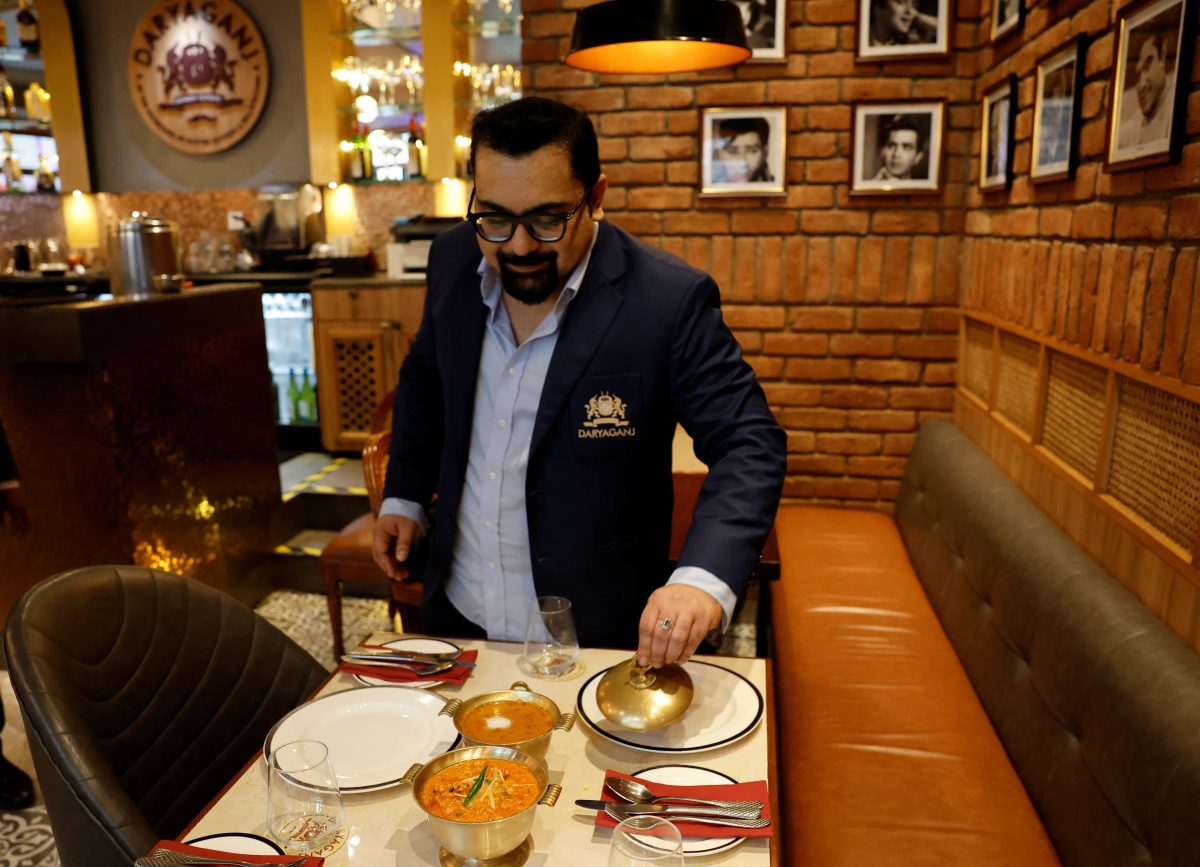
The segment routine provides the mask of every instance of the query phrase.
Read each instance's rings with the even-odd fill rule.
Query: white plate
[[[211,850],[221,854],[272,855],[281,855],[285,854],[282,848],[269,840],[254,834],[240,833],[227,833],[210,835],[185,841],[189,845]]]
[[[461,647],[450,642],[432,638],[413,637],[399,639],[388,642],[381,646],[393,649],[402,649],[410,652],[421,653],[449,653],[461,652]],[[385,685],[396,685],[395,682],[364,675],[356,674],[352,676],[361,683],[368,686]],[[415,681],[410,683],[405,683],[401,685],[422,689],[428,689],[442,685],[443,681]]]
[[[695,766],[666,764],[635,771],[630,775],[647,781],[679,786],[720,785],[739,782],[734,779],[716,771]],[[682,842],[685,857],[699,858],[728,851],[744,843],[747,838],[709,838],[684,836]]]
[[[424,762],[453,748],[459,739],[451,717],[438,715],[447,700],[438,694],[393,684],[385,686],[360,687],[325,696],[299,706],[278,722],[268,734],[264,746],[266,757],[275,746],[301,739],[313,739],[323,742],[329,750],[329,758],[343,792],[370,791],[395,786],[413,763]]]
[[[752,733],[763,718],[764,700],[758,689],[744,677],[726,668],[710,663],[693,660],[685,664],[684,668],[692,678],[694,691],[691,705],[680,719],[666,727],[649,731],[635,731],[617,725],[602,715],[596,700],[598,681],[605,671],[601,671],[589,679],[579,691],[577,704],[581,718],[602,737],[621,745],[652,752],[673,753],[695,753],[717,748],[736,742]]]

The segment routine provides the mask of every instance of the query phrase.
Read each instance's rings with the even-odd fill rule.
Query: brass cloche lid
[[[684,714],[690,706],[693,695],[693,683],[687,672],[678,665],[671,664],[658,668],[638,665],[636,655],[630,660],[613,666],[606,671],[597,687],[597,704],[607,719],[625,728],[642,731],[652,730],[668,725]]]

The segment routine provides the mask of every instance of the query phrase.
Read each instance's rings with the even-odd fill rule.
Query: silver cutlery
[[[618,796],[633,804],[697,804],[707,806],[754,810],[754,818],[760,817],[763,806],[762,802],[752,801],[735,801],[695,798],[675,795],[656,796],[650,789],[639,782],[618,777],[605,779],[605,785]]]
[[[770,827],[771,820],[761,818],[755,819],[726,818],[686,815],[674,815],[678,819],[684,822],[715,825],[747,829],[756,829]],[[619,822],[630,817],[630,813],[623,812],[621,805],[608,804],[605,812],[612,818]]]
[[[203,856],[166,849],[159,848],[150,852],[148,856],[137,859],[134,863],[134,867],[176,867],[176,865],[226,865],[226,867],[261,867],[248,862],[232,858]],[[285,862],[279,862],[270,867],[299,867],[307,861],[307,855]]]
[[[427,664],[419,663],[410,664],[403,661],[377,658],[371,659],[361,659],[348,655],[342,655],[342,661],[358,665],[376,666],[382,669],[391,668],[401,668],[412,672],[420,676],[426,676],[447,671],[454,666],[454,662],[449,660]]]
[[[667,817],[698,816],[716,818],[729,818],[743,820],[752,820],[760,818],[761,808],[756,805],[746,808],[650,804],[616,804],[604,801],[580,799],[575,801],[576,805],[587,809],[604,810],[614,809],[626,816],[647,814]]]
[[[394,661],[427,664],[434,664],[449,663],[456,666],[474,668],[477,663],[457,659],[457,654],[430,654],[384,649],[380,650],[359,648],[344,654],[355,660],[390,660]]]

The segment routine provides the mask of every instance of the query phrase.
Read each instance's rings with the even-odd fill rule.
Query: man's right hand
[[[405,566],[419,531],[419,525],[413,520],[403,516],[391,514],[378,517],[375,524],[373,543],[373,557],[378,566],[393,580],[403,580],[408,577],[408,570]]]

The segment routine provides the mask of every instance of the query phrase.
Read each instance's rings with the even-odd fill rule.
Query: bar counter
[[[101,563],[136,563],[183,573],[216,587],[228,588],[269,549],[270,517],[281,499],[259,283],[214,285],[173,294],[47,303],[0,303],[0,415],[13,449],[33,527],[25,538],[0,537],[4,579],[0,584],[0,617],[27,587],[63,569]]]

